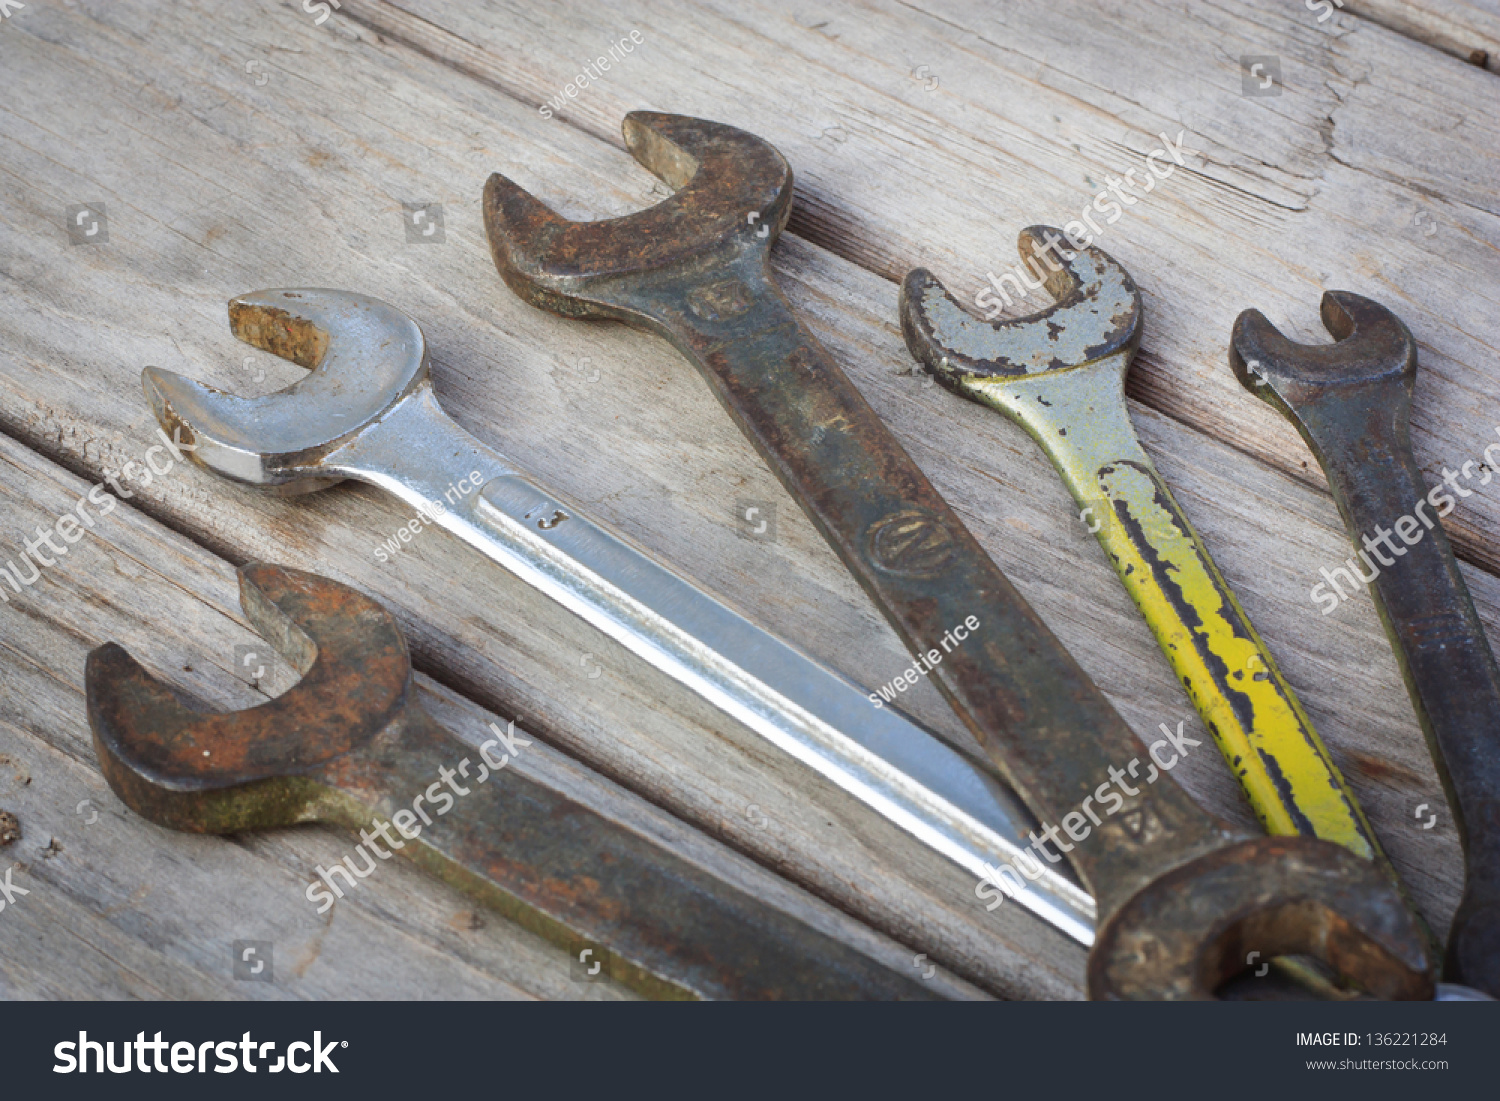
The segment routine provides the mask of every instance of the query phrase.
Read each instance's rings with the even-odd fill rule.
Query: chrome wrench
[[[284,495],[312,492],[348,478],[380,486],[413,507],[433,511],[436,523],[976,877],[1022,851],[1036,823],[991,771],[892,709],[873,707],[863,690],[787,645],[581,514],[458,426],[440,408],[430,383],[424,337],[414,320],[385,302],[340,290],[281,288],[238,297],[229,304],[230,327],[239,339],[299,364],[313,373],[285,390],[258,398],[235,397],[156,367],[143,372],[143,386],[161,424],[191,447],[194,462],[234,481]],[[1093,942],[1094,900],[1072,879],[1049,868],[1021,903],[1085,946]],[[470,476],[481,488],[451,508],[435,508],[449,487]]]

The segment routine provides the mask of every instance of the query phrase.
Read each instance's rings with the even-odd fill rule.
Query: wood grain
[[[1115,174],[1182,129],[1195,156],[1100,237],[1146,293],[1147,341],[1132,378],[1135,418],[1150,451],[1292,681],[1434,928],[1447,928],[1462,869],[1450,818],[1423,832],[1413,809],[1443,801],[1391,654],[1366,596],[1322,617],[1307,590],[1350,552],[1320,475],[1292,431],[1232,381],[1223,348],[1235,312],[1254,304],[1294,335],[1311,340],[1320,290],[1345,286],[1391,303],[1424,345],[1415,435],[1427,468],[1477,458],[1495,425],[1496,162],[1492,76],[1344,11],[1322,26],[1300,3],[946,4],[639,4],[600,13],[582,5],[350,3],[321,27],[291,3],[35,6],[0,27],[9,97],[0,106],[0,412],[13,508],[0,523],[0,564],[33,533],[35,480],[84,485],[141,458],[155,425],[138,391],[141,366],[163,365],[235,393],[270,393],[301,373],[230,338],[224,300],[260,286],[339,286],[388,299],[425,328],[439,395],[459,422],[548,485],[789,641],[868,686],[885,682],[909,664],[893,634],[684,362],[662,342],[612,326],[567,322],[524,306],[497,279],[483,237],[477,197],[489,171],[501,170],[572,218],[612,217],[666,194],[619,147],[619,117],[635,107],[683,111],[742,125],[779,145],[798,173],[798,213],[775,258],[794,305],[1026,597],[1142,735],[1182,720],[1203,745],[1176,773],[1205,805],[1246,824],[1250,814],[1138,616],[1037,448],[1011,424],[914,376],[895,322],[896,279],[923,263],[964,295],[1011,261],[1020,226],[1070,218]],[[385,565],[372,552],[408,516],[374,490],[343,486],[301,500],[264,499],[185,466],[139,490],[131,505],[155,542],[109,559],[150,563],[151,593],[120,608],[114,564],[75,568],[3,608],[6,735],[68,794],[39,820],[55,835],[95,774],[84,741],[58,751],[46,731],[83,731],[75,683],[89,640],[125,634],[161,669],[185,652],[224,655],[240,640],[228,566],[256,557],[322,572],[375,594],[402,619],[419,666],[457,706],[513,717],[552,748],[655,806],[684,842],[730,850],[806,890],[847,917],[848,935],[927,956],[987,992],[1012,997],[1078,997],[1083,951],[1011,906],[987,915],[964,876],[440,533],[427,533]],[[579,996],[542,947],[502,968],[509,933],[444,931],[460,901],[404,868],[377,915],[408,914],[382,945],[451,959],[320,987],[339,997],[452,989],[452,996]],[[104,990],[148,996],[256,996],[205,963],[220,948],[197,944],[166,963],[159,933],[79,919],[28,926],[27,953],[4,953],[11,989],[85,997],[116,957],[135,961]],[[1500,624],[1500,493],[1474,494],[1450,520],[1485,624]],[[315,853],[342,855],[340,835],[301,830],[237,845],[223,875],[288,888]],[[539,113],[597,49],[640,28],[641,47],[549,120]],[[136,891],[28,853],[84,915]],[[108,242],[70,245],[63,212],[74,202],[106,205]],[[925,683],[907,696],[912,711],[966,751],[978,750]],[[70,952],[60,927],[84,930],[101,947],[53,982],[27,960]],[[1281,57],[1281,95],[1242,96],[1242,54]],[[401,221],[403,202],[443,204],[442,242],[409,243]],[[735,528],[741,501],[775,510],[776,541],[751,541]],[[123,832],[108,857],[139,868],[153,847]],[[164,609],[199,606],[215,608],[153,633]],[[300,961],[318,930],[287,925]],[[31,631],[53,648],[40,665],[26,659]]]
[[[297,678],[242,621],[232,567],[187,540],[126,507],[116,509],[23,592],[0,604],[0,649],[7,673],[0,713],[0,804],[21,819],[24,837],[0,855],[0,863],[17,868],[16,884],[31,891],[0,916],[0,996],[17,997],[629,998],[616,984],[574,982],[567,953],[514,925],[404,861],[387,864],[321,916],[303,894],[318,868],[342,860],[357,842],[346,830],[315,826],[221,839],[165,831],[136,816],[115,798],[98,772],[86,717],[82,675],[87,651],[106,641],[118,641],[151,669],[217,707],[248,707],[288,689]],[[901,969],[910,968],[912,953],[538,742],[513,759],[510,766],[736,886]],[[0,436],[1,494],[9,517],[30,527],[50,527],[90,486]],[[423,705],[456,736],[477,749],[497,717],[422,677]],[[273,941],[275,983],[233,980],[230,948],[235,940]],[[267,674],[252,687],[234,659],[248,645]],[[974,988],[940,972],[929,980],[951,997],[977,997]]]
[[[1461,0],[1343,0],[1344,9],[1413,39],[1492,72],[1500,72],[1500,14],[1493,5]],[[1319,4],[1317,15],[1326,9]]]
[[[680,0],[623,7],[608,27],[585,7],[560,6],[540,26],[499,0],[464,7],[423,0],[355,0],[350,16],[539,107],[555,99],[596,45],[640,28],[640,52],[568,101],[555,118],[618,145],[619,118],[637,107],[681,111],[741,125],[778,145],[798,174],[792,232],[893,281],[924,265],[966,300],[1016,262],[1015,235],[1024,225],[1072,220],[1106,185],[1181,133],[1190,156],[1183,167],[1110,224],[1102,212],[1100,244],[1130,269],[1145,297],[1148,328],[1130,391],[1149,405],[1320,486],[1323,478],[1291,428],[1239,387],[1224,361],[1228,332],[1240,309],[1258,307],[1297,340],[1324,341],[1316,310],[1323,289],[1351,289],[1385,302],[1405,320],[1422,346],[1422,373],[1413,427],[1418,458],[1431,478],[1480,456],[1500,425],[1491,383],[1500,333],[1496,179],[1500,177],[1500,123],[1493,75],[1345,11],[1322,23],[1298,0],[1180,4],[1170,0],[1130,0],[1103,8],[1084,0],[1043,4],[924,0],[915,3],[829,4],[798,14],[777,3]],[[1448,523],[1461,556],[1500,570],[1500,493],[1466,499]],[[1271,57],[1281,76],[1266,95],[1250,97],[1246,58]],[[587,202],[580,180],[547,191],[555,205]],[[503,149],[494,167],[525,172],[531,153]]]

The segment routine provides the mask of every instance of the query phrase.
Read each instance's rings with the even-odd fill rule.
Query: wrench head
[[[1156,879],[1112,914],[1099,929],[1088,967],[1089,996],[1096,999],[1210,1000],[1225,981],[1259,962],[1288,954],[1317,957],[1369,994],[1382,999],[1431,999],[1435,987],[1426,938],[1389,880],[1375,865],[1332,843],[1305,837],[1262,837],[1215,850]]]
[[[302,366],[312,373],[282,391],[250,399],[228,394],[166,370],[148,366],[143,373],[143,389],[162,427],[196,449],[190,453],[195,462],[231,480],[286,495],[310,492],[338,482],[341,478],[320,468],[324,458],[428,380],[425,342],[416,322],[395,307],[376,299],[346,291],[322,289],[274,289],[240,296],[229,302],[229,322],[236,338]]]
[[[1402,321],[1384,305],[1348,291],[1326,291],[1321,302],[1321,319],[1336,343],[1325,345],[1305,345],[1288,340],[1259,310],[1243,310],[1233,326],[1229,356],[1231,366],[1240,383],[1301,426],[1300,407],[1317,404],[1321,395],[1364,390],[1386,394],[1396,390],[1398,416],[1406,416],[1417,370],[1417,344]]]
[[[965,379],[1026,376],[1087,366],[1118,354],[1133,355],[1142,334],[1142,312],[1139,292],[1127,271],[1097,246],[1075,251],[1066,248],[1067,238],[1055,227],[1035,225],[1020,232],[1017,245],[1024,265],[1039,276],[1055,303],[1040,311],[1017,319],[987,320],[973,316],[926,268],[911,271],[902,285],[900,309],[903,332],[910,353],[951,390]],[[1025,294],[1019,275],[1012,280],[1018,294]]]
[[[244,711],[218,712],[151,675],[119,645],[107,642],[90,653],[86,667],[87,708],[96,751],[109,785],[130,808],[159,825],[192,832],[223,833],[287,825],[312,819],[322,788],[313,775],[401,720],[412,696],[409,656],[398,625],[387,611],[369,597],[323,577],[256,562],[239,570],[241,604],[254,628],[303,675],[297,685],[276,699]]]
[[[655,280],[677,285],[684,272],[705,274],[743,257],[765,259],[790,214],[794,174],[780,152],[758,137],[728,125],[679,115],[639,111],[626,115],[622,130],[627,149],[647,168],[677,191],[655,207],[618,218],[583,223],[566,220],[508,178],[495,173],[486,184],[483,207],[486,229],[497,269],[513,292],[531,304],[567,317],[600,317],[639,323],[649,319],[631,303],[643,294],[649,297]]]

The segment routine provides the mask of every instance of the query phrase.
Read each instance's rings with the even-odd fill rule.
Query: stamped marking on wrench
[[[1035,267],[1056,303],[1037,314],[1013,320],[985,322],[967,313],[930,273],[918,268],[904,282],[901,305],[903,330],[910,352],[951,391],[1004,413],[1039,441],[1076,500],[1097,522],[1095,533],[1269,833],[1318,836],[1385,863],[1372,831],[1286,681],[1135,435],[1124,397],[1124,379],[1139,344],[1143,326],[1139,293],[1126,270],[1097,247],[1072,253],[1057,247],[1063,234],[1050,226],[1032,226],[1020,233],[1019,251]]]
[[[198,443],[194,461],[226,477],[278,493],[305,493],[347,478],[375,484],[416,507],[440,496],[449,482],[477,471],[482,490],[459,507],[438,513],[436,523],[927,845],[973,874],[1022,850],[1036,823],[984,762],[976,761],[891,708],[872,713],[865,692],[769,634],[518,473],[504,457],[473,438],[445,415],[431,390],[423,335],[413,320],[389,304],[350,292],[308,289],[262,291],[231,302],[230,323],[239,338],[283,356],[314,372],[285,391],[252,400],[224,394],[172,373],[148,367],[142,382],[160,421]],[[1094,902],[1069,875],[1051,869],[1026,904],[1077,941],[1092,943]]]
[[[877,520],[870,528],[868,535],[871,556],[885,571],[913,576],[934,576],[947,566],[956,552],[957,541],[938,516],[919,510],[904,510]]]
[[[624,120],[628,150],[678,191],[657,206],[626,217],[590,223],[569,222],[502,175],[489,178],[483,210],[493,256],[503,280],[522,299],[565,316],[617,319],[669,338],[697,366],[724,406],[916,655],[936,647],[948,624],[978,617],[977,644],[948,655],[930,677],[1036,814],[1054,823],[1090,794],[1110,763],[1139,753],[1141,743],[998,569],[815,338],[802,326],[770,273],[769,252],[791,209],[792,172],[773,146],[731,126],[681,116],[636,111]],[[1206,997],[1243,965],[1245,937],[1266,954],[1316,954],[1381,996],[1430,997],[1431,981],[1424,940],[1390,884],[1373,865],[1332,844],[1305,838],[1249,838],[1199,809],[1169,776],[1139,796],[1161,826],[1146,844],[1121,844],[1122,828],[1075,847],[1069,858],[1098,901],[1101,923],[1090,961],[1090,994],[1106,998]],[[909,511],[937,518],[952,541],[951,555],[923,559],[921,573],[888,569],[868,535],[877,521]],[[707,326],[688,305],[695,291],[730,277],[747,287],[755,305],[734,318]],[[787,362],[811,353],[812,369],[787,373]],[[746,210],[760,211],[764,236],[746,226]]]
[[[357,830],[429,786],[435,766],[480,754],[436,723],[417,701],[405,641],[389,612],[364,595],[322,577],[254,563],[239,570],[242,603],[253,626],[303,673],[300,682],[280,697],[245,711],[219,713],[152,676],[118,645],[107,643],[89,654],[86,676],[89,719],[99,760],[110,786],[131,809],[168,829],[226,834],[323,820]],[[418,863],[559,945],[581,939],[609,945],[615,978],[650,996],[664,998],[931,998],[931,991],[734,888],[514,768],[496,768],[452,814],[440,810],[398,846]]]
[[[747,311],[753,303],[748,290],[743,284],[735,280],[727,280],[694,290],[688,299],[689,306],[697,316],[707,321],[718,321],[731,319]]]
[[[1421,539],[1376,576],[1371,591],[1452,807],[1465,855],[1465,890],[1450,930],[1444,977],[1500,997],[1500,673],[1440,520],[1434,522]],[[1331,290],[1322,297],[1321,319],[1336,343],[1314,346],[1292,343],[1257,310],[1243,311],[1233,329],[1229,361],[1241,383],[1293,422],[1322,466],[1346,529],[1358,549],[1361,535],[1387,525],[1427,497],[1428,487],[1411,451],[1409,419],[1417,366],[1417,346],[1406,326],[1385,306],[1356,294]],[[1262,387],[1248,369],[1256,361]]]

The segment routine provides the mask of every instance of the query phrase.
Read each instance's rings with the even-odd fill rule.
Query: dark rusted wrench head
[[[1381,409],[1378,427],[1392,440],[1407,440],[1411,398],[1417,369],[1417,348],[1409,330],[1394,313],[1373,300],[1349,292],[1329,291],[1321,299],[1321,319],[1336,343],[1325,345],[1305,345],[1288,340],[1259,310],[1245,310],[1236,320],[1230,346],[1230,364],[1241,384],[1287,416],[1315,449],[1322,446],[1321,432],[1312,433],[1316,420],[1334,410],[1333,402],[1344,412],[1350,411],[1350,394],[1366,395]]]
[[[1204,999],[1255,961],[1295,955],[1313,956],[1375,998],[1430,1000],[1434,989],[1426,938],[1384,873],[1373,864],[1328,841],[1283,835],[1240,841],[1164,873],[1120,907],[1101,927],[1088,965],[1091,997],[1119,999]]]
[[[1449,934],[1445,978],[1500,996],[1500,673],[1449,542],[1435,514],[1439,508],[1412,453],[1408,423],[1418,362],[1416,343],[1399,317],[1381,304],[1352,293],[1333,291],[1322,296],[1321,319],[1337,342],[1313,347],[1288,341],[1259,311],[1247,310],[1235,322],[1230,351],[1231,366],[1244,386],[1290,418],[1319,460],[1352,541],[1376,573],[1371,590],[1449,799],[1465,854],[1465,890]]]
[[[656,329],[654,305],[672,310],[685,272],[697,268],[710,273],[731,258],[757,258],[764,264],[789,215],[793,190],[793,172],[778,150],[752,134],[726,125],[678,115],[638,111],[625,116],[623,138],[637,160],[678,191],[654,207],[615,219],[578,223],[563,218],[503,175],[491,175],[484,191],[484,216],[494,259],[507,285],[522,299],[563,316],[613,318]],[[661,276],[661,294],[655,294],[654,276]]]
[[[518,752],[531,741],[493,739],[477,751],[436,724],[416,700],[406,645],[394,618],[372,599],[323,577],[255,563],[240,570],[241,600],[253,625],[303,674],[297,686],[251,710],[217,713],[153,677],[116,644],[105,644],[89,655],[86,677],[89,718],[103,772],[122,801],[145,818],[173,829],[220,834],[324,820],[357,829],[383,860],[381,840],[539,935],[573,947],[588,943],[614,979],[651,996],[762,999],[928,999],[938,995],[917,977],[894,972],[827,935],[721,881],[521,771],[501,749]],[[377,857],[365,851],[366,872],[351,855],[345,862],[362,877],[373,872]]]
[[[89,655],[86,674],[90,721],[104,774],[122,800],[140,815],[169,828],[191,832],[222,833],[284,826],[317,818],[323,786],[308,780],[321,767],[361,748],[400,719],[410,704],[411,682],[407,649],[394,619],[374,600],[323,577],[256,563],[240,570],[241,602],[252,625],[303,674],[295,689],[248,711],[214,712],[153,676],[116,643],[106,643]]]

